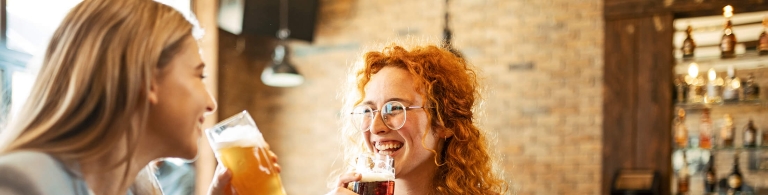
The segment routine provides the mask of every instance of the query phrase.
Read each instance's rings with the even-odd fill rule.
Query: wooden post
[[[202,57],[205,64],[206,64],[205,73],[208,76],[205,81],[207,88],[214,98],[218,97],[218,92],[217,88],[218,80],[218,31],[217,20],[218,0],[192,0],[192,4],[193,10],[199,22],[205,33],[199,45],[202,51]],[[212,180],[217,162],[207,139],[204,134],[199,143],[198,158],[195,163],[196,173],[196,195],[206,195]],[[212,126],[218,121],[217,114],[215,113],[207,116],[203,126],[203,130]]]

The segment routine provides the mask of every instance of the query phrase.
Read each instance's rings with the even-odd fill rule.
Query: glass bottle
[[[735,129],[732,116],[730,114],[726,114],[724,119],[724,123],[719,136],[722,143],[721,142],[722,147],[733,147],[734,145],[734,137]]]
[[[760,91],[759,87],[754,81],[754,74],[750,73],[744,86],[743,92],[744,94],[744,99],[748,101],[753,100],[758,100]]]
[[[729,66],[727,70],[727,76],[724,83],[723,92],[723,96],[722,94],[723,101],[728,102],[735,102],[739,100],[739,90],[741,86],[741,82],[738,77],[735,77],[735,70],[733,66]]]
[[[688,130],[685,124],[685,110],[679,107],[678,111],[678,115],[675,120],[674,134],[674,138],[676,146],[679,148],[686,148],[688,144]]]
[[[677,103],[685,103],[685,102],[687,98],[687,85],[682,79],[678,77],[679,78],[675,78],[674,82],[676,90],[675,101]]]
[[[685,59],[689,59],[694,57],[694,52],[696,45],[693,39],[691,34],[693,29],[689,24],[686,30],[686,32],[687,36],[683,42],[681,49],[683,54],[683,58]]]
[[[678,190],[678,194],[684,194],[688,192],[689,192],[690,184],[690,176],[688,168],[688,164],[685,152],[686,151],[682,151],[683,155],[683,165],[679,172],[677,182]]]
[[[764,55],[768,54],[768,35],[767,31],[768,25],[768,16],[767,16],[763,19],[762,24],[764,28],[762,33],[760,34],[757,48],[759,52],[759,55]]]
[[[711,149],[712,147],[712,137],[713,133],[712,128],[712,122],[711,122],[709,109],[705,108],[703,111],[700,125],[699,130],[700,133],[699,138],[699,147],[703,149]]]
[[[704,98],[706,94],[705,85],[706,82],[702,76],[701,76],[691,79],[692,83],[689,85],[688,100],[689,103],[703,103],[705,98]]]
[[[740,194],[743,183],[743,177],[739,169],[739,160],[738,155],[737,153],[734,157],[733,169],[731,173],[728,176],[727,181],[729,190],[728,188],[727,194]]]
[[[708,165],[708,167],[705,173],[704,184],[705,192],[710,193],[715,193],[716,191],[717,182],[715,168],[714,155],[710,154]]]
[[[744,131],[743,143],[744,147],[755,147],[757,146],[756,142],[757,130],[755,127],[752,119],[750,119]]]
[[[731,58],[735,57],[735,46],[737,42],[736,37],[733,32],[732,27],[731,17],[733,14],[733,8],[729,5],[724,8],[724,15],[726,19],[725,27],[724,29],[722,38],[720,44],[721,58]]]
[[[720,103],[722,100],[722,87],[724,82],[722,78],[718,78],[716,73],[712,67],[708,72],[708,80],[706,86],[706,94],[704,102],[707,103]]]

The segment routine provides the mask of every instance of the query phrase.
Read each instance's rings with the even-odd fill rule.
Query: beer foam
[[[212,144],[214,151],[221,148],[236,147],[262,147],[266,146],[266,142],[261,134],[257,128],[251,126],[241,125],[237,126],[231,127],[225,130],[221,134],[215,135],[214,134],[216,142]]]
[[[361,182],[365,182],[384,181],[394,181],[395,178],[393,173],[361,173],[362,177]]]

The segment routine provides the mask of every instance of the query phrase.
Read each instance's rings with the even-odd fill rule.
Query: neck
[[[430,192],[434,190],[433,183],[433,178],[437,171],[437,166],[431,161],[427,163],[414,169],[414,171],[408,173],[403,176],[396,179],[395,182],[395,193],[393,193],[397,195],[418,194],[431,194]]]
[[[94,194],[126,194],[128,190],[134,183],[140,171],[145,167],[153,160],[162,156],[159,155],[149,155],[155,153],[150,150],[148,150],[139,143],[134,156],[128,160],[130,164],[123,162],[118,166],[114,166],[124,157],[129,154],[124,141],[115,145],[115,149],[110,151],[108,155],[89,161],[80,161],[80,167],[82,176],[85,181]]]

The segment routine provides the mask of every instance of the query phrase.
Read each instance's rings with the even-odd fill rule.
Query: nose
[[[207,96],[206,101],[206,114],[210,114],[214,112],[217,108],[217,104],[215,99],[208,89],[207,91],[206,89]]]
[[[383,119],[381,113],[377,113],[374,117],[372,123],[371,130],[370,128],[371,133],[376,134],[385,134],[392,130],[385,124]]]

